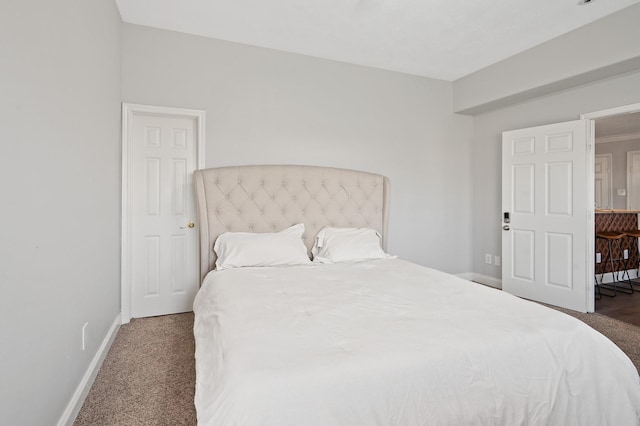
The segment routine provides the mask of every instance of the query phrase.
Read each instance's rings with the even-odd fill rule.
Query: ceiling
[[[465,0],[169,0],[116,0],[124,22],[160,28],[366,66],[452,81],[636,3],[640,0],[592,0],[588,5],[578,5],[578,0],[495,0],[489,1]]]
[[[596,143],[624,141],[634,139],[640,139],[640,113],[629,113],[631,114],[626,114],[598,119],[596,119],[595,131]]]

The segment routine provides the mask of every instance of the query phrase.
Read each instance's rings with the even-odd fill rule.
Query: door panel
[[[535,259],[534,255],[535,251],[535,233],[531,231],[514,229],[512,233],[513,240],[511,254],[511,258],[513,261],[513,277],[523,281],[527,281],[533,283],[535,278],[534,273]],[[503,256],[503,262],[509,262],[509,256],[505,259]]]
[[[546,195],[547,197],[545,204],[548,216],[554,215],[559,216],[572,216],[572,200],[573,196],[572,175],[572,162],[557,162],[555,163],[549,163],[545,164]]]
[[[197,164],[196,118],[148,113],[135,113],[132,119],[130,204],[131,216],[130,239],[131,243],[132,299],[131,309],[132,317],[143,317],[191,311],[194,296],[199,286],[198,250],[197,231],[186,224],[196,221],[192,177]]]
[[[571,290],[573,284],[572,273],[572,266],[573,238],[572,234],[547,232],[546,235],[547,270],[548,271],[546,284],[560,286]]]
[[[595,207],[602,209],[613,209],[612,196],[612,154],[595,155],[594,172],[594,178],[595,194],[594,192]]]
[[[513,212],[524,214],[533,214],[535,209],[534,188],[534,164],[525,164],[523,165],[517,165],[513,167]]]
[[[628,190],[628,210],[640,210],[640,151],[631,151],[627,153],[628,175],[627,192]]]
[[[510,221],[506,223],[502,235],[503,253],[503,290],[518,296],[585,312],[589,309],[588,299],[592,292],[588,287],[593,284],[592,273],[587,272],[586,256],[587,248],[588,203],[586,177],[587,136],[590,136],[588,119],[518,130],[503,133],[503,212],[509,212]]]

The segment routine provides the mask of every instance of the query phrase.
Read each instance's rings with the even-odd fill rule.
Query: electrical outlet
[[[85,351],[86,347],[86,329],[88,325],[88,322],[84,324],[82,328],[82,351]]]
[[[494,255],[494,265],[499,266],[501,265],[501,257],[496,255],[495,257]]]
[[[486,253],[485,256],[485,263],[490,265],[491,263],[492,265],[492,255],[488,253]]]
[[[598,264],[602,262],[601,253],[596,253],[596,263],[598,263]]]
[[[626,250],[625,248],[624,253],[623,255],[624,259],[628,259],[629,257],[629,253],[627,248]]]

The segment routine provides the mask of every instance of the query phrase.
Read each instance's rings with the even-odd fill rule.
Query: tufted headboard
[[[200,244],[201,281],[215,265],[216,257],[212,247],[218,235],[227,231],[240,232],[277,232],[299,222],[305,224],[304,241],[309,252],[317,232],[325,226],[348,227],[367,227],[376,229],[382,236],[382,245],[386,250],[386,235],[388,223],[389,189],[389,179],[381,175],[345,169],[311,166],[273,165],[224,167],[198,170],[194,174],[198,206],[198,216]]]

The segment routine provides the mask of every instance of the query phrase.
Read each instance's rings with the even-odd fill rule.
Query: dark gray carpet
[[[193,404],[195,380],[193,324],[193,313],[132,320],[130,324],[121,327],[75,423],[76,426],[93,425],[196,425],[195,409]],[[562,311],[580,319],[608,337],[627,353],[640,371],[640,328],[597,314],[583,314],[560,309]]]

